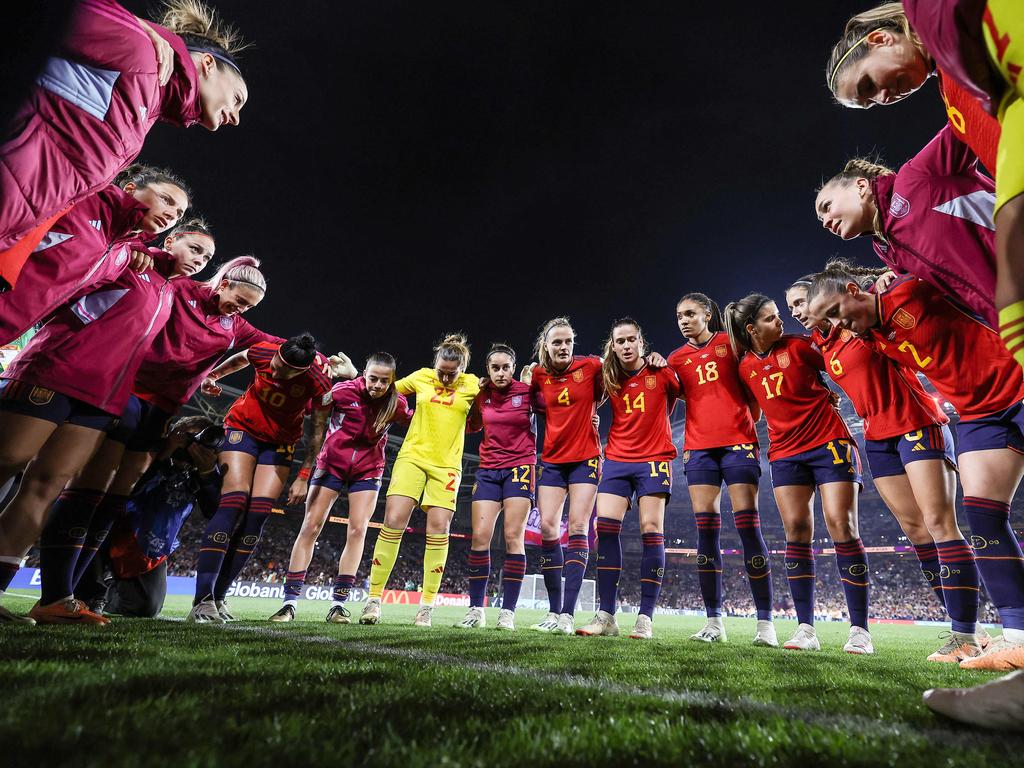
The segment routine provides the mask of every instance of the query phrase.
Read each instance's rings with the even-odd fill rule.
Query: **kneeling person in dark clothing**
[[[93,572],[94,579],[84,578],[75,591],[93,610],[133,617],[155,617],[160,613],[166,596],[167,584],[167,557],[179,547],[178,533],[196,505],[207,519],[216,511],[221,493],[221,481],[216,451],[223,440],[224,428],[201,416],[181,418],[174,424],[162,450],[136,485],[123,516],[115,522],[102,551],[102,561]],[[103,577],[106,572],[112,573],[112,579]]]

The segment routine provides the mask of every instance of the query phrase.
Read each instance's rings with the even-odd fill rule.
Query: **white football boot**
[[[768,620],[758,620],[756,632],[752,643],[757,646],[774,647],[778,647],[779,643],[777,637],[776,630],[772,621]]]
[[[784,643],[783,648],[793,650],[820,651],[820,644],[814,627],[807,624],[801,623],[792,637]]]
[[[576,634],[582,636],[619,636],[619,629],[615,616],[605,611],[598,611],[591,621],[576,631]]]

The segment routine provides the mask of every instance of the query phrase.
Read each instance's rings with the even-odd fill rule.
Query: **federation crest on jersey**
[[[513,407],[516,408],[521,407],[523,400],[521,395],[517,395],[512,398],[511,402]]]
[[[222,316],[219,318],[219,322],[222,328],[226,330],[230,330],[233,326],[233,316]]]
[[[914,315],[902,308],[898,308],[893,316],[892,320],[894,324],[906,330],[912,329],[916,324],[916,319]]]
[[[581,369],[574,371],[572,376],[573,380],[577,383],[581,383],[584,378],[584,371]]]
[[[902,218],[909,214],[911,207],[910,201],[894,191],[893,193],[889,210],[890,215],[896,218]]]
[[[720,344],[715,346],[715,352],[716,356],[724,358],[728,356],[728,346],[724,344]]]
[[[849,341],[853,337],[853,333],[849,329],[843,328],[840,331],[840,340],[845,343]]]
[[[28,399],[31,404],[41,406],[50,403],[54,395],[54,391],[50,389],[38,386],[34,386],[30,392]]]
[[[649,375],[645,377],[645,385],[648,390],[652,390],[656,389],[657,383],[657,375]]]
[[[790,356],[788,351],[783,351],[778,353],[776,357],[777,363],[780,368],[788,368],[791,362]]]
[[[115,260],[115,264],[118,266],[123,266],[128,258],[127,248],[122,247],[118,253]]]

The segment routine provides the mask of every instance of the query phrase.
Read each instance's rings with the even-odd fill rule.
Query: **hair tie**
[[[834,90],[834,84],[835,78],[839,69],[843,63],[857,47],[859,47],[874,31],[878,31],[883,28],[876,28],[866,34],[852,46],[850,48],[840,59],[835,66],[829,80],[829,85],[830,91]]]

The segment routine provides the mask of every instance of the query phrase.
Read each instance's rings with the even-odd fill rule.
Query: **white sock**
[[[953,631],[953,637],[959,642],[964,643],[977,644],[977,636],[973,633],[966,633]]]
[[[290,605],[293,609],[297,608],[297,600],[292,598],[284,600],[283,606],[288,606]]]
[[[707,625],[713,627],[720,629],[724,629],[723,621],[721,617],[707,617]]]
[[[757,620],[757,630],[766,629],[770,627],[773,626],[772,620]]]
[[[342,601],[337,600],[333,600],[332,603],[332,607],[343,607],[345,603]]]
[[[1010,629],[1004,627],[1003,634],[1005,641],[1016,644],[1024,644],[1024,629]]]

